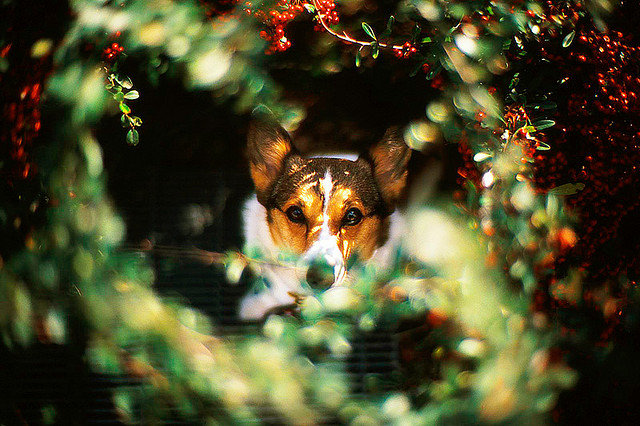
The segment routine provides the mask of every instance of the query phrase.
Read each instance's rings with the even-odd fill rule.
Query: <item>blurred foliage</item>
[[[47,82],[47,101],[64,107],[66,114],[51,142],[42,177],[50,201],[45,225],[26,237],[24,250],[4,259],[0,272],[2,304],[0,321],[3,343],[9,350],[38,342],[86,345],[85,355],[95,371],[140,377],[143,386],[119,389],[113,400],[126,418],[151,423],[178,413],[184,419],[226,423],[258,421],[260,406],[271,406],[291,424],[314,424],[331,417],[352,424],[426,424],[438,422],[543,422],[555,404],[560,390],[572,386],[577,376],[556,353],[557,332],[552,315],[530,308],[539,283],[552,274],[553,259],[576,243],[569,216],[563,209],[561,194],[579,189],[558,187],[555,193],[539,194],[531,183],[531,164],[534,151],[548,149],[539,132],[555,124],[541,114],[553,100],[529,100],[516,90],[508,56],[517,58],[524,42],[552,37],[570,49],[577,18],[590,12],[599,26],[603,26],[601,15],[613,6],[609,2],[461,1],[424,0],[398,3],[394,23],[385,37],[407,40],[417,49],[402,64],[436,83],[443,96],[428,103],[425,118],[406,127],[406,141],[416,150],[443,139],[468,145],[481,176],[467,182],[467,199],[456,204],[445,199],[426,205],[418,198],[409,206],[408,219],[411,230],[394,271],[354,268],[353,286],[334,288],[302,300],[299,318],[272,316],[263,325],[261,334],[229,342],[216,337],[215,326],[192,308],[164,301],[153,292],[154,271],[144,259],[117,252],[125,227],[106,195],[101,149],[91,128],[105,114],[120,113],[131,145],[138,144],[138,120],[124,101],[136,98],[129,79],[117,76],[99,58],[116,33],[128,56],[147,64],[148,79],[158,82],[163,74],[182,78],[188,90],[209,90],[216,99],[233,99],[238,114],[264,103],[277,113],[289,129],[303,120],[304,110],[283,100],[283,93],[267,71],[280,61],[275,55],[265,60],[259,21],[216,12],[206,16],[204,5],[189,1],[118,0],[113,1],[71,0],[73,20],[54,54],[55,70]],[[436,365],[437,378],[419,378],[417,387],[366,400],[352,398],[343,362],[350,349],[350,338],[359,330],[371,330],[381,324],[394,325],[417,316],[426,317],[429,330],[439,337],[437,348],[422,362]],[[314,68],[329,73],[347,65],[336,52],[345,48],[334,36],[320,32],[310,60]],[[580,299],[580,272],[572,270],[554,280],[549,292],[571,302]],[[365,2],[345,2],[352,28],[377,41],[378,22],[356,22],[365,12]],[[369,68],[386,53],[383,46],[354,51],[349,63]],[[247,263],[259,271],[252,259],[231,253],[223,259],[233,282]]]

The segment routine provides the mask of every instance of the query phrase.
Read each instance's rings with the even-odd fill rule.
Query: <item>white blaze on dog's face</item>
[[[341,282],[345,275],[349,259],[356,253],[360,259],[367,260],[376,249],[385,243],[388,234],[389,218],[405,188],[410,150],[395,130],[388,131],[382,141],[372,148],[368,154],[353,161],[337,158],[304,158],[296,152],[286,131],[276,124],[264,122],[255,122],[249,131],[248,148],[251,173],[259,202],[265,207],[270,235],[275,245],[281,249],[298,254],[308,266],[307,281],[312,287],[327,287]]]

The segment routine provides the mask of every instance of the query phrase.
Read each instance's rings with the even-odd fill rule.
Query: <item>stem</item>
[[[119,83],[114,79],[113,75],[109,69],[105,66],[102,67],[102,68],[106,74],[108,80],[110,84],[114,86]],[[121,111],[120,112],[127,117],[127,122],[131,130],[135,130],[135,126],[131,117],[131,112],[128,113]],[[124,101],[123,101],[119,103],[124,103]]]
[[[348,43],[357,44],[361,46],[369,46],[375,43],[381,48],[390,48],[396,50],[402,50],[404,46],[400,45],[390,45],[385,43],[379,42],[375,40],[371,42],[363,41],[355,39],[350,36],[344,31],[340,34],[332,30],[325,22],[321,13],[317,0],[312,0],[313,5],[317,11],[316,15],[323,28],[330,34],[339,39]]]

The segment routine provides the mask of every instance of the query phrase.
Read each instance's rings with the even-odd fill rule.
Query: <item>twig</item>
[[[197,248],[188,248],[176,246],[160,245],[154,245],[150,243],[147,244],[122,246],[122,249],[130,251],[151,252],[172,257],[186,257],[199,260],[208,265],[214,264],[223,265],[227,258],[227,254],[218,252],[209,251]],[[241,252],[235,250],[235,254],[247,264],[265,265],[293,269],[302,269],[297,266],[278,261],[253,258],[248,256]]]
[[[313,5],[316,10],[318,19],[324,29],[330,34],[339,39],[348,43],[357,44],[363,46],[370,46],[376,44],[381,48],[390,48],[394,50],[403,50],[403,45],[391,45],[384,43],[380,42],[376,40],[370,42],[358,40],[351,37],[344,31],[340,34],[332,30],[324,21],[322,13],[320,13],[320,9],[317,0],[312,0]]]

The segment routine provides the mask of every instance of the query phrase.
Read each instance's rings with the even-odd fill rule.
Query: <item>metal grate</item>
[[[352,351],[347,360],[347,371],[350,377],[351,387],[354,394],[360,395],[383,392],[393,387],[396,380],[395,374],[398,370],[398,357],[397,342],[393,330],[380,329],[370,332],[357,334],[351,341]]]

